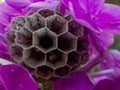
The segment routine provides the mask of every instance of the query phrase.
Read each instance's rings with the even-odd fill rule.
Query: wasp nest
[[[88,53],[88,46],[89,44],[87,36],[87,31],[69,15],[62,15],[51,10],[47,9],[42,9],[35,13],[29,14],[25,16],[15,17],[11,23],[11,27],[9,31],[6,34],[8,45],[9,50],[11,57],[15,62],[23,65],[28,68],[33,75],[43,80],[48,80],[52,78],[58,78],[67,76],[67,75],[73,71],[77,70],[78,67],[88,61],[89,54]]]

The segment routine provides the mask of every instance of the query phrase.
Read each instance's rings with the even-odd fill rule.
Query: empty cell
[[[77,50],[81,52],[83,50],[87,50],[89,46],[88,38],[85,36],[81,37],[79,37],[77,43]]]
[[[82,57],[80,52],[76,51],[72,52],[68,54],[68,62],[67,62],[69,66],[73,66],[71,67],[78,65]]]
[[[38,14],[39,14],[44,17],[46,18],[50,16],[55,14],[54,11],[47,9],[43,9],[39,11],[38,10]]]
[[[32,31],[35,31],[45,26],[45,22],[44,17],[43,19],[40,15],[36,14],[33,14],[26,17],[27,20],[26,27],[26,28]]]
[[[38,48],[33,47],[29,49],[26,49],[24,52],[24,57],[25,61],[24,61],[26,65],[27,65],[32,68],[35,68],[44,64],[45,60],[45,54],[41,52]]]
[[[21,45],[25,47],[28,47],[32,45],[32,39],[33,41],[32,37],[32,33],[26,29],[23,29],[25,30],[21,32],[17,32],[16,35],[16,42]]]
[[[26,23],[25,17],[20,16],[15,18],[14,18],[12,22],[11,23],[11,27],[16,30],[21,30],[23,26],[24,27]]]
[[[54,70],[51,68],[47,66],[42,66],[37,69],[38,76],[44,80],[48,80],[49,79],[54,75]]]
[[[53,51],[47,53],[47,65],[51,66],[51,67],[55,68],[55,69],[63,66],[66,65],[67,61],[67,59],[68,59],[66,54],[61,52],[62,51],[57,50],[53,50]]]
[[[58,37],[58,48],[62,50],[62,51],[69,52],[76,50],[77,46],[77,38],[73,35],[70,33],[68,32]]]
[[[59,68],[55,70],[55,75],[58,77],[63,77],[67,76],[70,72],[70,67],[69,66],[66,66]]]
[[[11,30],[9,30],[6,34],[7,42],[8,40],[8,45],[14,44],[15,40],[16,35],[15,37],[15,31]]]
[[[23,48],[19,46],[15,45],[11,45],[13,46],[10,46],[9,51],[11,55],[11,56],[15,61],[19,63],[20,62],[23,60]]]
[[[57,42],[57,35],[50,31],[46,28],[43,28],[39,30],[34,33],[34,41],[33,39],[34,44],[40,48],[43,52],[46,52],[51,50],[55,48],[56,48]]]
[[[74,35],[77,37],[79,37],[83,36],[83,26],[82,26],[77,22],[73,20],[70,22],[69,21],[68,28],[69,26],[69,31]]]
[[[85,64],[89,59],[89,54],[87,49],[86,51],[82,51],[81,54],[82,57],[80,61],[80,64]]]
[[[47,20],[47,26],[50,30],[59,35],[60,34],[61,34],[67,31],[68,30],[68,26],[67,22],[63,17],[59,16],[51,16],[53,17],[49,17]]]

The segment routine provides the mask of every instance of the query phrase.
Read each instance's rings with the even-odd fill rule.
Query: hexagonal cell
[[[12,22],[11,23],[11,27],[16,30],[21,30],[22,27],[24,27],[26,22],[25,17],[20,16],[15,18],[14,18]]]
[[[8,46],[15,43],[15,39],[16,35],[15,37],[15,31],[11,30],[9,30],[6,34],[6,35]]]
[[[67,76],[70,72],[70,67],[69,66],[66,66],[59,68],[55,70],[55,75],[58,77],[63,77]]]
[[[71,72],[77,71],[80,70],[81,66],[80,68],[80,62],[78,65],[74,66],[71,68]]]
[[[27,23],[26,24],[26,28],[32,31],[35,31],[45,26],[45,19],[39,15],[37,14],[34,14],[30,15],[26,17]]]
[[[47,62],[46,63],[47,65],[52,67],[55,68],[55,69],[63,66],[66,65],[67,61],[67,59],[68,59],[66,54],[63,53],[58,50],[54,50],[48,53],[47,54]]]
[[[9,51],[12,58],[18,63],[21,63],[19,62],[23,61],[23,48],[21,47],[16,45],[12,45],[11,47],[10,45]]]
[[[83,35],[83,31],[84,33],[83,28],[79,23],[74,20],[72,20],[72,21],[68,23],[69,31],[74,35],[78,37],[84,36]]]
[[[82,51],[81,54],[82,57],[80,61],[80,64],[85,64],[89,59],[89,54],[87,50],[86,51]]]
[[[22,67],[23,65],[28,71],[29,69],[29,71],[32,75],[36,73],[37,70],[35,68],[31,68],[24,63],[21,63]]]
[[[89,46],[89,42],[87,37],[85,36],[78,38],[77,46],[77,50],[81,52],[83,50],[87,50]]]
[[[57,35],[50,31],[46,28],[43,28],[39,30],[34,33],[34,38],[33,43],[40,48],[43,52],[47,52],[56,48],[57,42]]]
[[[49,9],[41,9],[43,10],[39,10],[38,13],[39,14],[44,17],[45,17],[45,18],[55,14],[54,11],[53,11]]]
[[[33,47],[29,49],[26,49],[24,52],[24,60],[26,61],[24,61],[26,65],[32,68],[35,68],[44,64],[45,62],[45,54],[41,52],[38,48]]]
[[[16,35],[16,42],[21,45],[25,47],[28,47],[32,45],[32,33],[26,29],[25,28],[23,32],[17,32]]]
[[[80,52],[76,51],[74,51],[68,54],[68,62],[67,62],[69,66],[73,66],[71,67],[78,65],[82,57]]]
[[[47,21],[47,27],[52,31],[59,35],[60,34],[66,32],[68,30],[68,26],[67,22],[63,17],[59,16],[52,16],[48,18]]]
[[[68,52],[72,52],[70,51],[76,50],[77,46],[77,38],[73,35],[70,33],[68,32],[58,37],[58,48],[62,50],[63,51]]]
[[[54,70],[51,68],[47,66],[43,66],[39,67],[37,72],[40,77],[41,78],[45,80],[47,80],[51,78],[54,74]]]

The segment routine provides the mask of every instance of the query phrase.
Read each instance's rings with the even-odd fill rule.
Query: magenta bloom
[[[68,13],[72,15],[75,19],[78,22],[86,28],[87,28],[88,32],[88,38],[90,46],[89,49],[90,58],[89,62],[81,67],[81,71],[70,74],[68,77],[56,80],[54,84],[54,89],[57,90],[119,90],[120,87],[118,83],[120,83],[120,77],[118,72],[120,68],[120,56],[119,58],[120,52],[118,51],[110,51],[106,48],[113,44],[113,34],[120,34],[120,7],[116,5],[110,4],[104,4],[105,0],[5,0],[5,2],[1,3],[0,4],[0,54],[0,58],[4,58],[5,59],[10,60],[10,56],[7,48],[7,44],[5,34],[9,29],[10,28],[10,24],[14,17],[21,16],[23,16],[27,14],[42,8],[48,8],[54,10],[59,7],[61,13]],[[21,66],[19,65],[14,64],[10,65],[1,65],[0,68],[0,90],[38,90],[38,86],[37,84],[28,71]],[[108,79],[100,80],[97,84],[92,81],[86,72],[93,68],[95,66],[99,64],[100,63],[101,63],[101,67],[103,70],[112,69],[113,69],[114,73],[117,77],[117,78],[112,77],[111,79]],[[107,67],[104,68],[103,64],[103,60],[105,60],[105,63]],[[110,78],[110,75],[106,77]]]
[[[57,80],[54,85],[54,89],[57,90],[119,90],[120,88],[120,84],[119,86],[120,80],[120,78],[106,79],[100,80],[97,84],[93,84],[95,83],[91,81],[91,80],[86,73],[82,72],[76,72],[70,75],[69,76],[69,77],[62,79]]]
[[[27,70],[21,66],[16,64],[13,64],[9,65],[1,65],[0,68],[0,90],[38,90],[38,85],[32,77],[28,71],[29,70]]]
[[[62,6],[63,6],[65,7],[61,7],[61,11],[66,11],[63,9],[65,9],[70,12],[70,13],[74,15],[74,16],[78,21],[78,22],[87,27],[96,32],[99,32],[103,30],[106,31],[118,34],[120,34],[120,24],[119,26],[120,20],[120,12],[119,14],[120,10],[120,7],[116,5],[110,4],[104,4],[105,0],[61,0],[63,1]]]

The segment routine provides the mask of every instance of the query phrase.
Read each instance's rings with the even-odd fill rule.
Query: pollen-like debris
[[[34,13],[29,14],[25,16],[17,17],[12,20],[10,29],[6,34],[7,41],[8,45],[8,49],[10,53],[12,60],[22,65],[30,71],[30,72],[37,81],[50,80],[52,79],[65,77],[71,73],[72,72],[78,70],[79,67],[87,62],[89,57],[88,49],[89,45],[87,33],[86,29],[76,21],[73,19],[71,15],[66,15],[68,14],[63,15],[58,12],[53,11],[48,9],[41,9]]]

